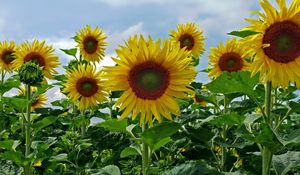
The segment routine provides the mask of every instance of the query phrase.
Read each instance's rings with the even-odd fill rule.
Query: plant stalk
[[[143,175],[147,175],[148,174],[149,162],[149,150],[148,145],[144,142],[142,142],[142,167]],[[143,124],[142,129],[143,133],[144,132],[146,128],[146,124]]]
[[[25,127],[25,157],[28,157],[30,155],[31,139],[30,137],[31,133],[31,120],[30,116],[31,108],[31,94],[30,85],[26,85],[26,93],[27,99],[26,116]],[[31,175],[31,166],[30,164],[26,166],[24,170],[25,174],[26,175]]]
[[[265,91],[265,113],[267,117],[267,119],[266,121],[269,126],[271,126],[272,122],[271,117],[271,108],[272,88],[271,82],[269,82],[266,84]],[[270,170],[272,159],[273,154],[271,150],[264,146],[263,148],[262,155],[262,175],[268,175],[270,174]]]

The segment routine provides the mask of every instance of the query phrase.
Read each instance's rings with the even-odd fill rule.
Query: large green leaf
[[[46,117],[39,121],[33,124],[34,132],[36,133],[42,129],[50,125],[56,121],[57,119],[57,117],[51,116],[47,117]]]
[[[21,152],[9,151],[7,151],[2,153],[1,152],[0,157],[5,159],[10,160],[19,165],[20,166],[29,165],[27,164],[31,161],[29,159],[24,157]]]
[[[19,112],[24,112],[26,110],[27,100],[23,98],[13,97],[3,97],[3,101],[9,106],[11,106],[16,110]]]
[[[116,166],[114,165],[108,165],[94,173],[91,173],[91,175],[121,175],[120,169]]]
[[[238,37],[245,38],[245,37],[257,34],[258,32],[253,31],[249,30],[243,30],[239,31],[233,31],[229,33],[226,34],[236,36]]]
[[[163,139],[167,137],[169,137],[176,133],[181,127],[180,124],[173,122],[164,122],[151,128],[146,129],[141,135],[141,139],[146,143],[153,149],[155,145]]]
[[[57,162],[66,161],[68,159],[68,155],[66,153],[62,153],[54,156],[51,156],[49,160],[51,162]]]
[[[59,49],[68,55],[72,56],[76,58],[77,48],[73,48],[69,49]]]
[[[274,155],[273,158],[273,164],[276,172],[278,172],[275,174],[281,175],[285,175],[289,173],[291,171],[295,172],[299,172],[300,168],[300,152],[292,151],[287,151],[289,152],[279,155]]]
[[[189,162],[185,162],[185,163],[175,167],[172,169],[164,172],[162,175],[221,175],[224,174],[217,171],[217,170],[211,167],[207,164],[203,162],[191,161],[187,161]]]
[[[141,155],[140,149],[139,151],[138,148],[133,146],[129,146],[131,147],[125,147],[127,148],[123,149],[120,155],[121,158],[129,157],[130,156]]]
[[[0,84],[0,93],[4,94],[6,92],[12,89],[13,88],[18,88],[21,84],[17,77],[18,76],[13,76],[11,77],[6,80],[5,80],[4,84]]]
[[[275,153],[281,149],[282,149],[283,144],[280,141],[280,140],[270,127],[269,125],[265,124],[261,124],[260,132],[255,136],[254,141],[257,143],[259,143],[265,146],[273,152]]]
[[[127,120],[109,119],[111,120],[107,120],[101,123],[95,125],[95,127],[102,127],[109,130],[113,132],[126,132],[127,122]]]
[[[208,123],[218,126],[222,126],[227,125],[230,127],[236,125],[241,126],[239,125],[243,124],[243,122],[245,119],[245,117],[240,115],[236,113],[227,113],[229,114],[224,114],[217,116],[212,116],[212,118]]]
[[[239,72],[234,72],[230,73],[228,72],[224,72],[218,77],[211,82],[206,85],[208,89],[212,92],[217,93],[227,94],[238,93],[242,93],[247,95],[251,98],[255,98],[256,95],[254,91],[254,87],[258,84],[259,80],[259,76],[258,74],[252,77],[251,78],[251,73],[247,71],[243,71]]]
[[[17,146],[20,145],[20,141],[16,140],[3,140],[5,141],[0,141],[0,148],[6,149],[9,150],[16,151]]]

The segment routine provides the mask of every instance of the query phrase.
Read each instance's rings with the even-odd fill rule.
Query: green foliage
[[[249,30],[243,30],[239,31],[233,31],[229,33],[226,34],[236,36],[238,37],[245,38],[245,37],[257,34],[258,32],[253,31]]]

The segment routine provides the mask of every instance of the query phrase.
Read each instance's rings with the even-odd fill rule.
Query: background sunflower
[[[13,70],[13,66],[12,62],[15,58],[15,55],[14,55],[16,51],[16,45],[14,41],[6,42],[8,41],[2,41],[4,42],[0,42],[0,69],[11,72]]]
[[[194,93],[189,87],[189,83],[195,78],[195,71],[191,64],[191,59],[189,56],[189,52],[184,49],[181,49],[178,44],[171,48],[171,44],[169,41],[165,41],[162,46],[160,40],[154,42],[151,38],[146,40],[142,37],[130,37],[125,46],[121,46],[117,50],[118,58],[113,58],[117,65],[112,67],[105,67],[107,83],[111,90],[120,90],[124,92],[115,105],[120,107],[120,111],[124,110],[120,118],[122,119],[126,117],[131,113],[133,121],[140,113],[140,124],[149,122],[151,126],[153,117],[160,122],[162,121],[162,117],[172,120],[171,114],[179,115],[180,110],[175,98],[187,98],[187,93]]]
[[[31,43],[27,41],[20,45],[20,46],[16,53],[16,58],[13,62],[13,65],[15,69],[19,69],[23,64],[29,61],[32,61],[38,64],[42,69],[45,77],[49,78],[50,80],[53,76],[53,74],[57,74],[57,70],[53,69],[59,66],[59,62],[58,58],[54,53],[54,49],[50,46],[45,44],[45,41],[40,42],[37,40],[35,40]]]
[[[178,24],[177,29],[177,31],[175,30],[170,31],[171,40],[176,43],[180,43],[180,47],[183,48],[185,47],[187,51],[188,50],[192,52],[190,53],[196,58],[198,58],[204,51],[204,43],[205,37],[204,39],[203,33],[198,27],[195,23],[187,23],[185,24]]]
[[[103,59],[105,50],[105,46],[108,44],[105,41],[107,37],[103,31],[99,27],[95,27],[93,30],[88,24],[87,26],[80,30],[78,34],[77,32],[77,37],[76,42],[78,42],[78,46],[80,49],[80,53],[83,57],[85,59],[88,61],[95,62],[97,62]]]
[[[273,86],[278,87],[278,86],[287,87],[290,82],[295,82],[298,87],[300,87],[300,19],[299,15],[300,9],[300,1],[294,0],[287,9],[285,0],[278,0],[277,2],[279,6],[279,12],[266,0],[264,0],[260,3],[265,13],[255,12],[259,17],[259,19],[245,19],[252,24],[245,29],[257,32],[257,34],[244,38],[244,44],[249,47],[255,56],[252,68],[252,74],[260,73],[260,80],[264,83],[271,81]]]
[[[45,105],[47,100],[48,100],[47,96],[43,93],[43,94],[36,95],[35,92],[36,94],[37,88],[32,86],[31,87],[31,96],[34,97],[30,99],[32,99],[31,104],[31,111],[33,111],[38,108],[42,108]],[[23,86],[19,88],[18,96],[24,96],[26,95],[25,90],[25,89]]]
[[[209,57],[209,67],[212,68],[209,73],[208,75],[210,76],[217,77],[223,72],[235,72],[249,69],[250,63],[247,62],[246,59],[249,58],[249,54],[245,48],[246,47],[242,47],[240,41],[239,43],[236,39],[226,40],[225,46],[223,43],[220,43],[218,47],[214,48],[211,48],[211,51]]]
[[[102,72],[96,72],[96,68],[91,65],[81,64],[75,69],[75,68],[68,71],[66,75],[67,80],[65,84],[64,83],[65,89],[64,87],[63,92],[67,93],[67,95],[73,103],[78,104],[78,108],[82,111],[90,108],[97,105],[98,102],[102,102],[107,99],[106,98],[107,93],[106,92],[104,88],[103,77]]]

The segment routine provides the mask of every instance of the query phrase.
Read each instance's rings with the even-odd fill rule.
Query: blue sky
[[[63,65],[67,63],[70,58],[62,53],[58,48],[73,48],[75,44],[70,37],[74,36],[77,31],[87,24],[101,27],[108,36],[108,46],[105,59],[100,65],[110,65],[111,61],[110,57],[114,55],[114,49],[131,35],[138,34],[151,35],[154,39],[161,38],[167,38],[170,30],[175,29],[177,24],[189,21],[197,23],[203,30],[206,38],[206,52],[201,58],[200,64],[196,69],[201,70],[207,67],[207,57],[210,47],[215,47],[220,42],[222,42],[231,37],[225,34],[231,31],[239,29],[247,25],[244,19],[252,16],[250,11],[260,9],[258,0],[134,0],[40,0],[28,0],[24,1],[20,0],[0,0],[0,40],[14,40],[19,43],[35,38],[40,39],[45,39],[47,43],[53,45]],[[205,73],[200,73],[197,77],[197,81],[206,82],[208,79]],[[54,89],[47,93],[56,93],[52,100],[62,98],[57,89]]]

